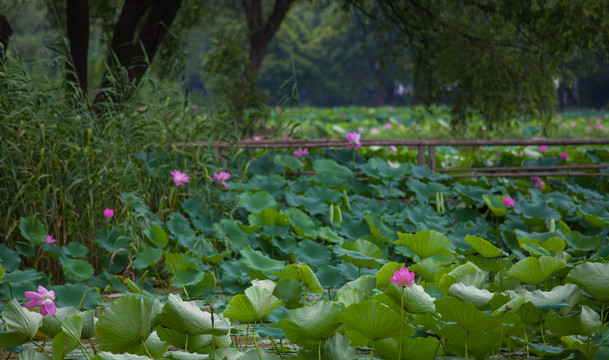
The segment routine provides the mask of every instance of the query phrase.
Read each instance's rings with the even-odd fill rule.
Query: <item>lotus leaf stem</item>
[[[319,339],[318,348],[318,360],[321,360],[321,339]]]
[[[260,360],[264,360],[263,359],[260,352],[259,348],[257,344],[256,337],[256,321],[254,321],[253,330],[253,339],[256,350],[259,356]]]
[[[402,349],[403,343],[403,335],[404,315],[404,301],[403,296],[404,298],[404,287],[401,287],[401,315],[400,330],[400,334],[398,352],[398,360],[401,360]]]
[[[92,358],[91,354],[88,351],[84,346],[78,337],[77,338],[73,332],[61,321],[57,315],[53,315],[53,316],[66,330],[69,334],[71,336],[77,341],[79,346],[85,357],[85,358],[90,359]]]

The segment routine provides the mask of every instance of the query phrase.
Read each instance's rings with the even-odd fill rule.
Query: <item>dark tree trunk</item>
[[[248,31],[248,39],[250,47],[249,52],[248,77],[255,79],[255,75],[260,67],[267,48],[271,40],[280,27],[292,4],[296,0],[276,0],[273,10],[267,21],[265,22],[262,4],[262,0],[242,0],[242,4],[245,11]]]
[[[107,61],[110,73],[105,75],[100,91],[95,99],[95,103],[106,101],[119,101],[121,97],[129,97],[132,93],[131,89],[137,86],[152,61],[159,46],[176,16],[183,0],[126,0],[116,24]],[[123,89],[111,89],[116,84],[110,79],[117,79],[127,88]],[[140,25],[141,20],[145,17],[144,22]]]
[[[9,24],[5,16],[0,16],[0,65],[2,65],[7,47],[8,47],[9,39],[12,34],[12,29]]]
[[[68,59],[66,61],[66,79],[69,83],[76,84],[83,98],[86,99],[88,83],[87,79],[88,73],[88,66],[89,28],[89,7],[88,0],[67,0],[66,6],[67,22],[67,34],[69,41],[70,50]]]

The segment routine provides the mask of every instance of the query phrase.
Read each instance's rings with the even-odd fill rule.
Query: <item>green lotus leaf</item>
[[[503,201],[503,196],[499,196],[484,194],[482,197],[485,203],[494,215],[499,217],[503,217],[507,215],[507,209]]]
[[[425,204],[429,203],[429,197],[435,197],[438,192],[445,193],[449,191],[449,188],[439,183],[435,182],[431,182],[425,183],[413,178],[409,178],[406,182],[407,187],[411,190],[415,192],[415,195],[419,204]]]
[[[591,297],[604,303],[609,302],[609,263],[601,263],[585,262],[574,267],[569,273],[566,278],[566,281],[575,284],[588,293]]]
[[[408,163],[401,164],[400,166],[395,166],[389,165],[387,161],[384,160],[379,157],[372,157],[367,164],[360,165],[360,168],[365,172],[367,176],[373,177],[379,179],[386,179],[394,181],[397,180],[401,180],[405,175],[409,173],[411,169],[411,165]]]
[[[224,335],[228,333],[229,329],[220,322],[214,322],[210,313],[203,311],[192,302],[185,302],[178,296],[174,294],[170,294],[161,312],[156,319],[157,323],[165,327],[178,331],[178,332],[193,335],[211,334],[216,335]]]
[[[508,311],[513,312],[517,312],[521,307],[523,305],[526,303],[526,299],[524,296],[518,295],[501,306],[496,309],[493,313],[493,316],[500,316],[506,312]]]
[[[482,311],[477,309],[473,304],[459,300],[453,297],[447,296],[435,301],[436,311],[441,314],[444,321],[453,321],[458,323],[466,332],[478,332],[492,329],[499,326],[499,322],[487,315]]]
[[[37,352],[36,349],[32,348],[26,348],[23,352],[19,354],[19,360],[51,360],[51,358],[46,354]]]
[[[476,308],[482,310],[488,307],[490,301],[493,297],[494,294],[485,289],[480,289],[473,285],[468,285],[461,283],[456,283],[451,285],[449,289],[448,294],[455,297],[459,300],[472,303]]]
[[[155,325],[154,320],[158,314],[162,312],[162,306],[160,302],[154,298],[150,298],[145,300],[130,294],[125,294],[111,304],[108,308],[104,310],[97,324],[97,331],[100,342],[100,346],[101,350],[116,353],[127,353],[142,354],[146,352],[142,344],[148,339]]]
[[[327,339],[322,347],[322,359],[343,360],[351,360],[357,358],[357,355],[354,349],[350,346],[351,340],[346,336],[337,333],[333,336],[331,338]]]
[[[0,333],[0,348],[8,348],[21,345],[32,339],[42,324],[42,316],[38,313],[30,311],[20,306],[17,300],[13,299],[5,306],[1,314],[4,322],[4,327],[5,333]]]
[[[364,214],[364,219],[368,225],[373,236],[382,241],[388,244],[392,244],[395,240],[396,236],[395,232],[391,230],[378,214],[367,211]]]
[[[167,227],[171,232],[171,233],[177,237],[181,236],[186,237],[191,237],[195,236],[195,232],[191,227],[189,222],[187,218],[180,213],[174,212],[171,219],[167,223]]]
[[[585,252],[598,250],[601,245],[601,240],[599,236],[586,236],[577,231],[569,231],[564,234],[564,239],[570,248],[577,251],[581,251]]]
[[[149,230],[145,230],[144,233],[153,244],[158,248],[163,248],[167,247],[169,241],[168,240],[167,234],[165,232],[161,227],[157,226],[152,226]]]
[[[239,321],[241,323],[249,323],[260,320],[268,315],[276,308],[282,304],[282,301],[275,297],[269,290],[259,286],[251,286],[245,290],[245,294],[239,294],[233,297],[232,297],[223,313],[224,316],[233,320]]]
[[[376,285],[379,290],[384,290],[386,286],[390,283],[390,278],[394,277],[394,272],[400,269],[401,265],[395,262],[389,262],[384,264],[381,268],[377,273],[376,278]],[[412,270],[412,265],[409,269]]]
[[[437,338],[431,336],[426,338],[422,337],[417,337],[413,338],[406,336],[403,339],[402,350],[402,354],[401,358],[405,360],[431,359],[435,359],[442,355],[442,349]],[[399,348],[398,338],[386,339],[378,341],[375,349],[379,356],[384,359],[397,359]]]
[[[582,211],[578,211],[578,215],[584,218],[584,219],[590,226],[600,228],[604,228],[608,226],[609,226],[609,217],[605,216],[601,216],[594,214],[590,214]]]
[[[370,299],[359,303],[355,303],[346,308],[342,314],[341,321],[370,339],[374,341],[387,338],[392,337],[399,333],[401,319],[399,314],[386,305]]]
[[[318,237],[322,240],[328,241],[328,242],[336,244],[341,245],[345,242],[344,238],[340,236],[330,228],[328,227],[323,227],[318,230]]]
[[[478,288],[482,288],[488,276],[487,273],[478,268],[475,264],[469,262],[458,266],[449,272],[441,276],[437,286],[446,293],[447,293],[451,285],[459,282],[468,285],[473,285]]]
[[[127,353],[117,354],[110,352],[100,351],[102,352],[98,352],[95,356],[93,356],[91,360],[150,360],[150,358],[146,356],[143,356],[135,355]]]
[[[564,336],[560,339],[565,345],[565,350],[576,350],[584,355],[584,359],[596,359],[595,355],[600,347],[592,341],[585,342],[581,341],[578,337],[574,336]]]
[[[535,285],[543,282],[550,277],[553,272],[565,267],[565,263],[556,258],[548,256],[542,256],[538,258],[534,257],[528,257],[517,262],[509,271],[508,278],[512,278],[527,284],[531,284]]]
[[[276,210],[270,208],[266,208],[260,212],[248,215],[248,220],[251,225],[258,226],[269,226],[278,225],[282,226],[288,223],[289,219],[286,215],[281,213]]]
[[[549,312],[545,318],[545,323],[546,329],[559,337],[570,335],[576,335],[587,336],[591,334],[594,329],[601,326],[600,315],[588,307],[584,305],[582,306],[581,314],[572,314],[564,316],[560,316],[553,312]]]
[[[310,306],[298,308],[289,312],[287,316],[280,320],[276,325],[276,327],[283,329],[288,339],[297,345],[306,348],[313,348],[317,349],[320,340],[325,340],[333,336],[341,328],[342,324],[340,320],[342,314],[338,305],[328,300],[321,300]]]
[[[576,304],[580,303],[583,297],[577,285],[568,283],[560,286],[556,286],[550,291],[545,291],[537,290],[530,292],[525,289],[519,290],[519,294],[525,297],[525,299],[539,309],[546,312],[553,310],[558,311],[565,308],[567,311]],[[515,292],[509,291],[510,295],[514,297],[518,295]]]
[[[156,330],[159,339],[179,349],[187,349],[190,351],[196,351],[205,347],[212,343],[213,339],[213,335],[209,334],[192,335],[169,328],[158,326]]]
[[[479,254],[486,258],[490,258],[497,257],[501,255],[501,250],[492,244],[487,240],[475,236],[467,235],[464,240],[466,242],[472,246]]]
[[[404,308],[411,313],[422,313],[435,312],[436,310],[434,303],[435,299],[425,292],[424,288],[417,284],[413,284],[412,286],[404,288],[403,294],[404,298]],[[399,305],[402,292],[402,288],[392,283],[385,288],[385,293],[389,294]]]
[[[62,267],[64,274],[68,279],[76,281],[84,281],[88,280],[92,278],[94,274],[94,268],[89,262],[85,260],[78,259],[76,260],[72,260],[62,265]]]
[[[354,241],[345,243],[340,247],[336,246],[333,251],[342,258],[346,262],[351,263],[360,268],[366,267],[367,268],[376,268],[385,262],[382,252],[378,246],[367,240],[359,239]]]
[[[403,233],[397,232],[399,239],[395,241],[395,245],[404,245],[406,246],[422,259],[425,259],[440,253],[448,248],[452,249],[452,246],[449,240],[445,235],[433,230],[423,230],[413,234]]]
[[[307,239],[299,241],[297,247],[292,250],[293,255],[301,262],[308,264],[312,266],[318,267],[323,265],[329,263],[332,257],[332,251],[326,246],[320,244],[314,241]]]
[[[536,245],[550,252],[558,254],[562,253],[566,245],[565,241],[559,237],[553,237],[543,241],[543,242],[537,239],[520,238],[518,241],[520,246],[524,249],[524,245],[529,244]]]
[[[129,249],[131,242],[130,240],[123,231],[117,228],[104,228],[99,230],[97,234],[95,239],[97,244],[104,249],[110,253],[113,253],[120,249]]]
[[[322,294],[324,291],[318,279],[315,274],[312,270],[308,265],[298,265],[298,269],[300,274],[300,278],[303,283],[308,291],[315,293]]]
[[[77,242],[69,242],[68,244],[63,247],[65,254],[70,256],[74,258],[85,258],[86,256],[89,252],[89,248],[84,245]]]
[[[292,171],[298,171],[304,167],[304,163],[296,157],[286,154],[278,154],[273,157],[273,163],[278,166],[287,168]]]
[[[318,159],[313,162],[313,170],[317,173],[314,178],[325,186],[332,188],[332,187],[343,186],[355,178],[353,171],[346,167],[338,164],[333,160],[327,159]]]
[[[81,338],[81,334],[84,323],[84,319],[79,316],[73,316],[64,321],[60,332],[53,338],[52,345],[52,350],[53,358],[59,360],[63,360],[67,354],[68,354],[77,347]]]
[[[132,264],[133,268],[141,270],[158,263],[163,253],[163,248],[149,247],[144,250],[138,253],[135,258]]]
[[[222,219],[221,223],[221,227],[223,234],[220,236],[226,239],[230,246],[231,250],[238,251],[249,245],[249,238],[245,231],[239,226],[241,223],[235,220],[226,219]]]
[[[428,258],[420,261],[409,267],[409,270],[414,271],[416,274],[418,276],[427,282],[435,282],[435,277],[438,272],[442,267],[441,265],[434,261]]]
[[[245,208],[248,212],[253,213],[259,213],[268,208],[271,209],[276,209],[278,204],[277,203],[271,194],[263,190],[258,191],[254,192],[251,191],[242,193],[239,198],[239,205]]]
[[[163,357],[164,359],[175,360],[205,360],[209,359],[209,355],[205,354],[192,353],[188,352],[180,351],[168,351]]]
[[[291,224],[293,228],[295,233],[300,236],[305,237],[312,239],[317,239],[317,227],[314,221],[304,212],[297,208],[290,208],[285,211],[285,213],[288,217]]]
[[[284,266],[286,262],[275,260],[267,256],[256,250],[250,249],[252,248],[248,245],[240,250],[241,258],[239,261],[245,264],[248,268],[261,271],[263,274],[268,275],[281,270]]]
[[[32,216],[33,217],[24,217],[20,218],[19,223],[19,228],[21,235],[33,245],[36,246],[40,244],[46,240],[47,232],[45,226],[37,218]]]
[[[449,354],[465,354],[465,339],[467,339],[467,356],[471,356],[477,359],[484,359],[488,353],[497,353],[497,349],[499,345],[500,335],[498,328],[494,328],[488,331],[481,331],[473,333],[467,331],[461,324],[455,323],[448,323],[437,332],[446,339],[446,352]]]

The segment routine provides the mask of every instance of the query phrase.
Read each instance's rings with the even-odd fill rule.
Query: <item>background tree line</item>
[[[405,104],[443,102],[452,105],[457,123],[477,111],[493,123],[499,123],[518,113],[537,115],[551,112],[556,105],[604,107],[609,97],[608,74],[605,53],[609,31],[609,3],[587,0],[575,2],[567,0],[547,1],[478,0],[454,1],[342,0],[338,1],[288,0],[195,1],[191,0],[10,0],[0,3],[0,14],[5,14],[13,30],[9,50],[25,59],[37,60],[61,57],[65,59],[65,83],[70,94],[90,106],[115,107],[132,97],[145,73],[164,81],[184,81],[185,87],[200,93],[202,100],[240,121],[242,133],[250,133],[268,113],[268,105],[301,103],[315,106]],[[555,83],[560,82],[558,97]]]

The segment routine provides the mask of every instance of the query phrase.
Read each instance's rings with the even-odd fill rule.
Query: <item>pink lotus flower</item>
[[[390,130],[392,129],[392,125],[391,123],[388,123],[384,124],[382,128],[385,130]]]
[[[403,130],[404,129],[404,125],[400,124],[397,126],[398,131],[399,130]]]
[[[390,146],[392,147],[390,147],[393,152],[397,153],[398,151],[397,147],[393,145]]]
[[[181,186],[185,183],[189,183],[189,176],[185,173],[183,173],[176,169],[176,170],[170,172],[173,178],[172,178],[176,185],[177,186]]]
[[[515,204],[515,200],[513,198],[509,197],[504,197],[503,200],[504,205],[508,207],[513,207]]]
[[[300,148],[296,150],[291,154],[295,157],[303,157],[309,154],[309,153],[308,149],[304,148]]]
[[[264,139],[264,136],[254,136],[251,138],[255,141],[260,141]]]
[[[56,241],[57,240],[53,238],[52,235],[47,235],[45,240],[47,244],[48,243],[55,243]]]
[[[38,286],[38,292],[29,291],[25,291],[25,296],[32,301],[30,301],[25,304],[25,308],[30,309],[37,307],[40,307],[40,313],[43,315],[55,315],[56,311],[56,307],[54,303],[55,297],[54,291],[49,291],[42,286]]]
[[[283,139],[285,141],[292,140],[294,139],[290,136],[284,136]]]
[[[114,214],[114,210],[109,208],[106,208],[103,212],[104,217],[108,218],[106,219],[110,219],[112,218]]]
[[[559,157],[563,160],[567,160],[568,158],[568,152],[566,151],[561,153],[560,152]]]
[[[560,119],[562,119],[562,115],[561,114],[557,114],[557,118]]]
[[[361,134],[359,133],[354,131],[346,134],[346,137],[349,143],[347,145],[348,148],[352,148],[355,146],[356,150],[360,149],[362,145],[360,144]]]
[[[213,180],[216,181],[220,182],[225,188],[228,188],[230,186],[225,181],[231,178],[231,174],[229,172],[223,171],[219,171],[221,172],[215,173],[213,175]]]
[[[390,281],[399,286],[405,287],[409,287],[413,285],[414,283],[415,275],[414,271],[410,272],[407,267],[403,267],[399,269],[401,270],[395,270],[394,273],[394,277],[390,277]]]
[[[378,128],[374,127],[370,129],[370,133],[373,134],[378,134],[379,132]]]
[[[390,112],[392,112],[394,110],[392,106],[389,106],[387,110]]]
[[[576,127],[576,125],[577,125],[575,121],[572,121],[570,124],[571,127]]]
[[[524,155],[523,151],[520,151],[519,154],[520,158],[521,157]]]
[[[344,116],[344,112],[341,111],[339,114],[340,117],[343,117]]]
[[[535,176],[534,176],[530,178],[532,182],[533,182],[535,187],[536,187],[540,190],[542,190],[544,182],[539,177]]]
[[[546,145],[540,145],[539,147],[539,151],[542,153],[548,150],[548,146]]]

